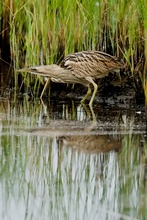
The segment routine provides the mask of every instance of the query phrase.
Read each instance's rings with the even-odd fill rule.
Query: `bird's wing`
[[[80,52],[69,55],[62,61],[60,65],[61,67],[69,70],[72,71],[75,76],[80,78],[84,78],[88,76],[93,77],[100,78],[106,76],[104,75],[108,75],[109,72],[114,70],[116,69],[120,69],[122,66],[121,61],[117,58],[103,52],[95,51],[82,51],[84,52]]]

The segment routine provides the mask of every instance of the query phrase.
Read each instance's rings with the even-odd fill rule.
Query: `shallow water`
[[[130,108],[111,106],[94,106],[93,112],[77,103],[73,102],[53,101],[44,103],[39,100],[28,101],[26,97],[22,100],[10,100],[7,98],[0,100],[0,204],[0,219],[74,219],[103,219],[101,220],[109,219],[146,219],[147,195],[147,152],[145,114],[142,107],[130,107]]]

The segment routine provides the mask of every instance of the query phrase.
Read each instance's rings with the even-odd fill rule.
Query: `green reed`
[[[10,34],[12,59],[13,59],[15,68],[20,68],[33,65],[59,63],[64,56],[75,51],[94,49],[105,51],[118,56],[124,59],[132,73],[138,69],[139,64],[144,65],[144,60],[147,56],[146,42],[147,28],[146,20],[147,8],[147,4],[145,0],[125,1],[118,1],[110,0],[106,1],[98,0],[82,1],[78,0],[74,1],[64,0],[54,0],[49,1],[45,0],[40,1],[36,0],[21,1],[19,0],[10,1],[6,0],[2,3],[1,1],[2,10],[4,11],[9,9],[10,17]],[[27,85],[30,85],[30,80],[26,74]],[[141,68],[141,76],[145,82],[145,77],[142,73],[143,71]],[[18,80],[16,76],[15,80]]]

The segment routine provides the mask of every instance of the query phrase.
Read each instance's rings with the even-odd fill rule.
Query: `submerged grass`
[[[86,50],[101,50],[118,56],[124,59],[129,69],[134,73],[139,72],[144,84],[146,85],[146,65],[144,66],[147,55],[147,45],[146,41],[147,37],[147,23],[146,19],[147,13],[147,4],[145,0],[126,1],[104,0],[89,0],[91,1],[81,0],[72,1],[66,0],[53,0],[49,1],[45,0],[40,1],[36,0],[21,1],[19,0],[5,0],[0,3],[2,12],[9,11],[10,21],[10,39],[11,53],[15,68],[20,68],[33,65],[59,63],[64,56],[75,51]],[[26,85],[30,85],[30,83],[34,78],[26,76]],[[16,86],[18,83],[18,79],[15,75]],[[144,86],[144,90],[146,91],[146,86]]]

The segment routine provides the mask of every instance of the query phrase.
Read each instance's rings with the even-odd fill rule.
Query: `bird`
[[[88,98],[91,94],[92,94],[91,98],[89,102],[89,106],[92,107],[95,96],[98,89],[98,85],[96,84],[95,80],[107,76],[110,72],[115,73],[113,72],[118,72],[125,67],[123,60],[117,57],[101,51],[83,51],[79,52],[76,52],[72,54],[67,55],[61,62],[58,66],[57,64],[45,65],[35,66],[18,70],[19,71],[23,72],[27,72],[41,76],[43,76],[52,81],[56,83],[79,84],[81,84],[87,87],[88,89],[86,94],[81,101],[81,103],[84,103]],[[48,83],[48,80],[44,88],[41,97]],[[91,88],[91,87],[91,83],[93,86],[93,94]]]

